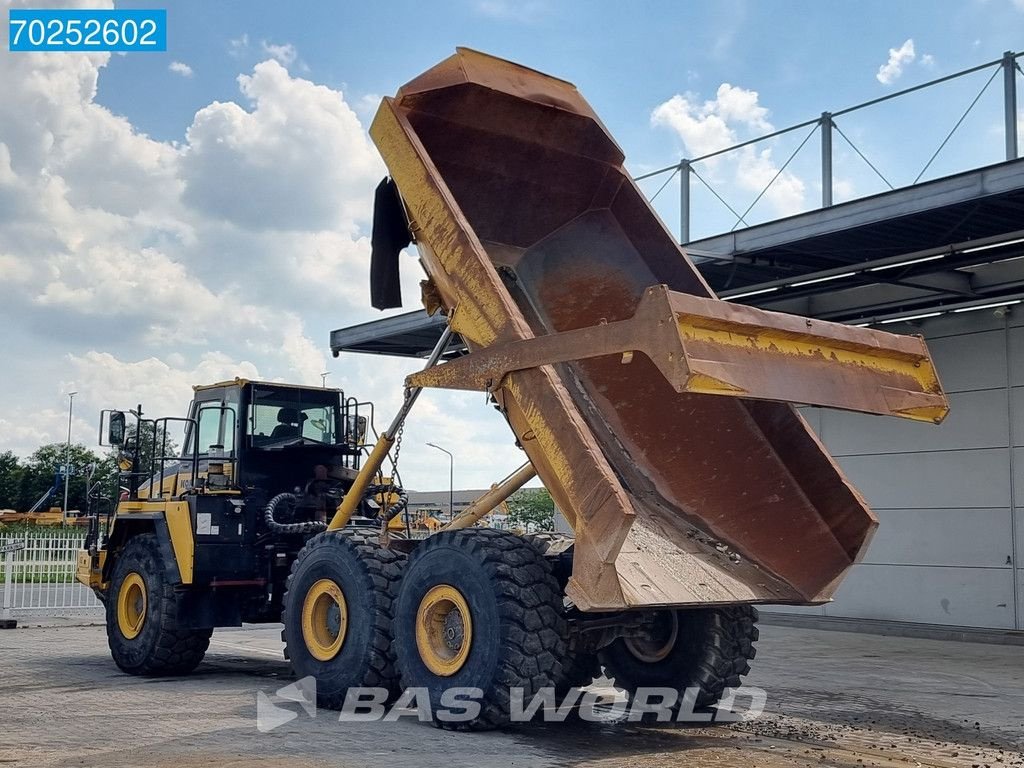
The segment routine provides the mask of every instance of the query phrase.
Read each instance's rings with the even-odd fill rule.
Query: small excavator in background
[[[61,506],[50,506],[44,511],[43,507],[48,504],[54,497],[58,497],[64,484],[64,474],[59,468],[54,475],[54,482],[36,502],[26,512],[20,512],[13,510],[7,510],[0,512],[0,524],[28,524],[40,526],[50,526],[67,524],[76,525],[86,525],[86,518],[75,511],[73,516],[66,516]]]

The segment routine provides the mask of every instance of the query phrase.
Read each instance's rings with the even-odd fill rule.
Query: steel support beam
[[[1016,86],[1016,60],[1014,51],[1008,51],[1004,53],[1002,62],[1004,81],[1004,115],[1006,160],[1014,160],[1018,158],[1017,111]]]
[[[690,238],[690,211],[691,207],[690,198],[691,165],[689,160],[682,159],[679,166],[680,176],[680,243],[685,244],[689,242]]]
[[[697,249],[716,256],[719,261],[731,260],[735,257],[838,231],[860,227],[929,211],[936,208],[968,202],[983,197],[1013,192],[1024,186],[1024,160],[1009,161],[904,188],[834,205],[830,208],[813,210],[787,218],[755,225],[746,229],[695,240],[693,244]]]
[[[832,136],[833,121],[831,113],[823,112],[820,119],[822,192],[822,207],[827,208],[833,205]]]
[[[528,461],[500,483],[494,486],[471,504],[441,530],[451,530],[465,528],[474,525],[481,519],[492,511],[529,481],[535,477],[537,473],[532,464]]]
[[[977,296],[977,292],[972,287],[970,275],[955,271],[944,271],[904,277],[894,276],[891,282],[916,288],[920,288],[969,297]]]

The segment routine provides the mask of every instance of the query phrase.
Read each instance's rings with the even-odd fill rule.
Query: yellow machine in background
[[[27,524],[41,526],[58,526],[66,524],[77,526],[84,526],[88,524],[84,517],[79,517],[79,510],[71,510],[69,516],[66,517],[61,507],[54,506],[45,511],[25,512],[19,512],[12,510],[0,511],[0,526],[7,524]]]

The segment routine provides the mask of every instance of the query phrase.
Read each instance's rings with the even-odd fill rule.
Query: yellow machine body
[[[718,300],[630,178],[620,149],[574,85],[475,51],[463,49],[384,99],[370,131],[401,194],[429,285],[430,307],[444,309],[471,353],[410,377],[406,384],[491,391],[539,476],[575,530],[575,554],[567,594],[583,610],[762,602],[803,604],[826,601],[869,543],[878,521],[791,404],[804,403],[939,422],[948,406],[923,340],[764,311]]]

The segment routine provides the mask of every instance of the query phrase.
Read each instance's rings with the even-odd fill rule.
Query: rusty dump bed
[[[718,301],[623,168],[624,155],[572,84],[474,51],[462,49],[383,101],[370,131],[405,202],[421,258],[455,331],[467,341],[471,354],[410,378],[414,384],[493,391],[529,458],[576,531],[574,571],[567,593],[584,610],[739,602],[809,603],[827,600],[867,545],[878,522],[788,400],[940,422],[948,407],[922,340],[799,318]]]

